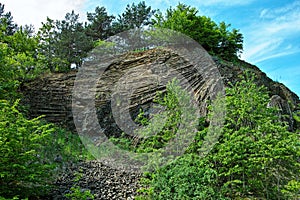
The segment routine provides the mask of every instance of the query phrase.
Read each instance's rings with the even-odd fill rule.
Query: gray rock
[[[161,85],[152,83],[157,78],[152,73],[157,73],[162,75],[166,74],[168,68],[172,68],[185,76],[193,85],[196,98],[199,102],[203,102],[210,97],[208,86],[198,74],[193,72],[193,66],[186,60],[174,53],[166,50],[160,49],[156,50],[155,49],[137,53],[130,53],[120,57],[113,62],[107,69],[99,82],[97,87],[95,103],[99,122],[105,131],[107,135],[119,135],[121,131],[113,118],[111,110],[111,97],[114,85],[125,73],[134,68],[130,73],[133,74],[139,74],[140,70],[144,70],[143,76],[133,76],[132,79],[128,80],[128,84],[135,89],[131,97],[131,103],[129,109],[133,119],[138,113],[141,106],[147,114],[151,114],[151,108],[149,105],[157,91],[164,91],[165,87]],[[42,115],[46,115],[45,119],[51,122],[62,124],[71,130],[76,131],[73,120],[72,109],[72,93],[77,71],[72,71],[68,73],[60,73],[50,74],[22,85],[21,90],[24,95],[23,103],[30,105],[29,113],[30,117],[36,117]],[[225,85],[228,86],[229,82],[234,83],[239,80],[239,76],[247,69],[255,73],[257,77],[257,84],[267,86],[271,96],[276,94],[286,101],[290,103],[290,108],[293,113],[300,102],[298,96],[282,84],[274,81],[269,78],[255,66],[245,62],[241,61],[237,64],[225,61],[219,61],[216,57],[214,59]],[[206,114],[206,107],[203,103],[201,110],[203,115]],[[209,80],[209,82],[215,82],[218,80]],[[207,74],[213,73],[208,70]]]
[[[117,170],[109,167],[105,165],[98,161],[90,161],[86,162],[82,162],[75,166],[70,165],[62,175],[57,178],[55,184],[57,188],[52,192],[52,199],[68,199],[63,195],[70,193],[71,187],[75,185],[80,187],[82,191],[90,190],[95,197],[95,199],[133,199],[133,197],[137,195],[137,191],[141,186],[139,182],[141,175],[135,171],[127,171]],[[81,177],[79,181],[75,183],[74,181],[76,173],[80,173]]]

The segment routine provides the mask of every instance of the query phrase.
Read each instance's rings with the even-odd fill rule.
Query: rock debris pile
[[[69,199],[64,196],[69,193],[72,193],[71,188],[74,187],[79,186],[81,191],[89,190],[94,195],[95,199],[116,199],[120,200],[124,199],[128,200],[133,199],[137,194],[137,190],[142,186],[138,183],[141,176],[142,175],[134,170],[130,171],[126,171],[112,168],[98,161],[94,160],[95,161],[82,162],[77,165],[67,167],[65,172],[56,180],[55,184],[57,187],[52,194],[53,199]]]

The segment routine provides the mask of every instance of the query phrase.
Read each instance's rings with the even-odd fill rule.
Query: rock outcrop
[[[47,121],[62,125],[67,128],[71,130],[75,130],[72,113],[72,89],[74,85],[74,81],[76,77],[76,71],[72,71],[68,73],[64,73],[46,74],[32,81],[23,84],[20,89],[24,96],[23,103],[28,106],[29,105],[28,113],[30,118],[38,117],[39,116],[44,115]]]
[[[128,109],[131,116],[126,115],[126,117],[135,118],[142,107],[145,112],[149,112],[151,102],[156,95],[158,91],[164,92],[166,88],[166,82],[174,77],[186,80],[191,88],[189,89],[195,98],[200,104],[202,114],[206,115],[206,100],[210,99],[214,92],[214,89],[221,80],[221,75],[215,76],[217,69],[212,67],[207,63],[206,77],[203,77],[188,60],[169,50],[159,49],[155,49],[142,52],[125,54],[118,57],[108,66],[102,75],[97,84],[95,95],[95,105],[98,118],[99,124],[106,129],[106,134],[111,135],[117,135],[122,132],[116,124],[112,111],[112,97],[117,89],[122,96],[128,95],[128,88],[132,91],[130,94],[130,104],[124,108],[124,106],[117,106],[121,113],[125,113]],[[41,115],[45,115],[46,120],[56,123],[60,123],[72,130],[76,130],[73,124],[72,107],[72,98],[74,82],[76,75],[76,70],[66,74],[54,74],[46,75],[32,82],[27,83],[21,88],[25,97],[23,102],[30,105],[29,114],[32,118]],[[127,91],[123,91],[122,86],[127,85]],[[122,88],[115,89],[117,83]],[[85,80],[79,80],[83,82],[89,81],[88,78]],[[126,122],[126,118],[121,120]]]
[[[255,73],[256,77],[256,82],[259,86],[263,86],[267,87],[269,93],[270,99],[273,95],[277,95],[279,96],[284,100],[288,102],[290,106],[292,111],[299,109],[297,106],[300,102],[299,97],[293,92],[283,84],[272,80],[263,72],[256,66],[241,60],[237,62],[233,63],[226,61],[219,61],[218,59],[214,59],[222,76],[224,81],[224,83],[227,87],[229,82],[234,83],[240,80],[239,76],[246,70],[250,70],[251,72]]]
[[[96,91],[95,103],[99,122],[102,126],[107,128],[108,134],[117,134],[121,132],[119,128],[114,122],[111,110],[111,101],[112,89],[116,81],[122,83],[121,77],[130,69],[135,68],[135,70],[131,71],[134,90],[131,96],[130,111],[133,118],[136,116],[141,107],[147,111],[149,104],[154,97],[157,91],[165,91],[165,86],[149,81],[155,79],[150,70],[163,70],[162,68],[152,64],[150,69],[146,65],[156,63],[162,66],[171,66],[185,76],[193,87],[193,91],[197,100],[201,102],[202,110],[202,114],[205,114],[205,100],[209,99],[209,95],[211,85],[207,84],[208,80],[203,79],[198,73],[194,73],[193,68],[188,61],[171,51],[158,49],[141,52],[126,54],[115,60],[107,69],[99,81]],[[24,95],[24,104],[30,105],[29,113],[30,117],[36,117],[41,115],[45,115],[45,119],[51,122],[59,123],[74,131],[75,127],[73,122],[72,107],[72,98],[74,82],[76,77],[77,71],[72,71],[68,73],[62,73],[48,74],[33,81],[24,84],[21,88]],[[240,61],[235,64],[214,59],[225,85],[228,85],[229,82],[234,83],[239,80],[239,76],[247,69],[253,71],[257,76],[257,84],[266,86],[270,92],[270,96],[277,95],[289,105],[291,112],[295,110],[300,102],[299,97],[282,84],[273,81],[269,78],[255,66],[245,62]],[[143,70],[147,69],[142,77],[139,74],[139,66],[144,66]],[[219,80],[209,80],[211,82],[215,82]]]
[[[278,114],[282,121],[283,121],[287,122],[289,126],[289,130],[293,130],[294,124],[293,114],[291,110],[290,106],[287,101],[283,99],[278,95],[273,95],[270,99],[269,104],[268,102],[268,107],[274,107],[278,109]]]

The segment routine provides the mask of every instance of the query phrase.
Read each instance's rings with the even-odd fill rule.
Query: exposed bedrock
[[[239,76],[248,68],[257,75],[257,84],[266,86],[269,90],[271,103],[276,95],[281,99],[279,104],[273,103],[275,107],[281,106],[283,114],[287,114],[291,117],[288,118],[291,130],[293,125],[292,113],[296,110],[299,103],[299,97],[282,84],[273,81],[267,77],[265,73],[261,72],[257,67],[242,61],[235,64],[214,59],[220,76],[216,76],[213,68],[206,67],[204,76],[192,65],[190,61],[169,50],[163,49],[153,49],[142,52],[138,52],[128,53],[113,59],[107,67],[102,75],[98,80],[95,89],[95,104],[98,121],[101,127],[105,129],[105,133],[109,135],[119,135],[121,131],[114,118],[112,110],[116,108],[119,113],[126,113],[129,109],[129,115],[125,114],[120,116],[135,118],[141,107],[146,112],[150,112],[153,110],[151,104],[152,101],[158,91],[165,91],[165,80],[171,80],[163,76],[174,77],[187,81],[187,86],[194,98],[199,104],[202,116],[206,114],[206,100],[209,100],[213,92],[217,91],[218,83],[222,80],[227,87],[229,82],[233,83],[239,80]],[[72,71],[68,73],[58,73],[45,75],[33,81],[27,82],[20,88],[25,97],[23,103],[30,105],[29,112],[30,117],[45,115],[45,119],[51,122],[59,123],[71,130],[75,130],[73,119],[72,106],[72,100],[74,81],[76,79],[77,71]],[[116,93],[124,99],[129,99],[129,103],[125,106],[118,106],[115,98]],[[124,122],[127,119],[119,119]]]

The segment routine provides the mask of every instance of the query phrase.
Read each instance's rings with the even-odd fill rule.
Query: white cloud
[[[283,7],[274,9],[266,8],[261,11],[259,15],[259,20],[254,21],[244,29],[245,44],[244,45],[244,53],[241,58],[251,62],[256,63],[273,58],[284,56],[296,53],[300,51],[300,47],[291,42],[294,38],[299,38],[300,32],[300,1],[296,1]]]
[[[264,18],[268,13],[268,9],[263,9],[260,13],[260,18]]]
[[[71,0],[73,1],[67,0],[29,0],[2,0],[2,4],[5,4],[5,12],[11,11],[14,20],[17,24],[22,25],[29,24],[33,24],[37,30],[41,26],[41,22],[45,22],[47,16],[52,19],[56,19],[60,20],[64,18],[66,13],[71,12],[73,9],[76,13],[80,13],[80,16],[83,18],[82,8],[86,0]]]
[[[296,50],[294,51],[288,51],[272,52],[274,53],[267,55],[262,56],[264,57],[259,57],[255,62],[257,63],[267,60],[280,57],[285,56],[286,56],[299,52]]]
[[[254,45],[252,44],[248,45],[246,42],[245,47],[247,49],[243,55],[242,54],[242,59],[246,59],[250,61],[249,58],[253,59],[251,60],[256,60],[256,59],[264,56],[266,50],[271,51],[272,51],[278,47],[282,42],[282,40],[278,39],[276,40],[268,41],[261,41],[261,39],[259,43],[258,40]]]

